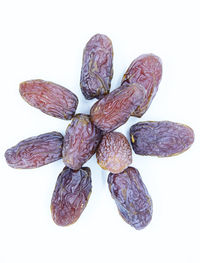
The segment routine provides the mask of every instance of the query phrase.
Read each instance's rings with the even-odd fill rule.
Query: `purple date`
[[[191,146],[194,141],[194,132],[190,127],[186,125],[168,121],[148,121],[144,122],[140,122],[130,127],[130,134],[131,142],[133,149],[136,154],[145,155],[165,157],[176,155],[181,153],[187,150]]]
[[[113,198],[115,201],[120,214],[125,221],[136,229],[139,230],[147,226],[152,218],[152,211],[153,211],[151,198],[142,180],[138,170],[132,167],[128,167],[127,169],[120,173],[116,174],[110,173],[108,176],[108,181],[109,189]]]
[[[82,213],[86,206],[90,196],[92,190],[91,177],[91,170],[87,167],[82,168],[78,171],[74,171],[67,167],[65,167],[58,177],[51,201],[51,207],[52,217],[55,223],[60,226],[67,226],[76,222]]]
[[[96,34],[87,43],[83,53],[83,59],[81,73],[81,77],[80,82],[81,90],[86,99],[101,98],[105,95],[109,93],[112,78],[113,74],[113,52],[112,43],[110,39],[106,36],[101,34]]]
[[[125,73],[122,80],[122,84],[121,85],[137,83],[141,85],[145,88],[146,92],[146,95],[144,99],[140,105],[133,111],[131,115],[133,116],[140,117],[146,112],[150,105],[157,92],[158,88],[162,75],[162,63],[159,57],[152,54],[146,54],[140,56],[133,61]]]
[[[145,96],[145,89],[138,84],[131,84],[129,85],[124,85],[114,90],[103,98],[95,103],[92,107],[90,112],[91,116],[91,121],[100,129],[105,132],[109,132],[114,130],[124,124],[129,118],[131,114],[140,104],[143,100]]]
[[[20,142],[15,146],[9,149],[5,153],[5,157],[8,165],[14,168],[36,168],[53,162],[62,158],[62,154],[63,136],[58,132],[50,132],[26,139]]]
[[[72,120],[66,130],[66,133],[64,137],[63,151],[62,152],[63,156],[63,160],[66,166],[70,167],[72,169],[76,170],[80,169],[85,162],[90,159],[95,152],[98,145],[101,139],[101,132],[90,120],[90,116],[83,114],[77,114]]]

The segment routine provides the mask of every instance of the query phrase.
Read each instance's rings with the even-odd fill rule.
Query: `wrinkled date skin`
[[[63,160],[65,164],[66,165],[72,169],[76,170],[80,169],[85,162],[90,159],[95,152],[98,145],[101,139],[101,132],[95,125],[91,123],[89,115],[81,114],[77,114],[72,120],[70,125],[67,128],[66,133],[64,137],[63,151],[62,152],[63,156]]]
[[[98,147],[96,154],[98,164],[104,169],[108,170],[113,173],[119,173],[121,172],[129,166],[132,162],[132,151],[128,141],[124,135],[118,132],[111,132],[104,135]]]
[[[113,198],[115,201],[120,214],[125,221],[136,229],[138,230],[142,229],[148,225],[152,218],[152,214],[153,210],[151,198],[142,180],[138,170],[132,167],[129,167],[121,173],[116,174],[110,173],[108,176],[108,181],[109,189]]]
[[[51,201],[51,209],[52,217],[55,223],[60,226],[67,226],[76,222],[82,213],[86,206],[90,196],[92,190],[91,177],[91,170],[87,167],[82,168],[78,171],[74,171],[67,167],[65,167],[58,177]]]
[[[149,121],[145,122],[140,122],[134,125],[130,128],[130,132],[131,142],[133,149],[136,154],[145,155],[165,157],[176,155],[181,153],[187,150],[191,146],[194,141],[194,134],[193,130],[189,127],[185,125],[168,121]]]
[[[145,96],[145,91],[143,87],[138,84],[132,84],[130,85],[124,85],[114,90],[103,98],[95,103],[92,107],[90,113],[92,122],[100,129],[105,132],[109,132],[119,127],[125,123],[129,118],[132,112],[140,105],[143,100]]]
[[[78,99],[76,95],[69,90],[59,85],[51,82],[38,79],[34,80],[26,81],[20,84],[19,90],[21,95],[24,100],[32,106],[39,109],[43,112],[51,116],[66,120],[70,119],[74,116],[78,103]]]
[[[86,99],[101,98],[105,95],[109,93],[112,78],[113,74],[113,49],[111,40],[106,36],[101,34],[97,34],[92,37],[86,45],[83,53],[83,57],[80,82],[81,90]]]
[[[14,168],[20,168],[24,169],[29,168],[36,168],[50,163],[58,160],[62,158],[62,154],[63,136],[58,132],[50,132],[37,136],[26,139],[20,142],[15,146],[9,149],[5,153],[5,157],[8,165]]]
[[[133,61],[125,73],[122,80],[122,84],[121,85],[127,84],[138,83],[144,87],[146,91],[146,95],[142,103],[133,111],[131,115],[133,116],[140,117],[144,114],[149,107],[158,90],[158,86],[160,82],[162,74],[162,64],[160,58],[152,54],[147,54],[139,57]]]

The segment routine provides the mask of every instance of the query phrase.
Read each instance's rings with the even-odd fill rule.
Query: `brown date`
[[[127,169],[120,173],[116,174],[110,173],[108,176],[108,182],[109,188],[111,195],[115,201],[119,212],[122,217],[125,221],[136,229],[139,230],[147,226],[152,218],[153,207],[152,206],[152,200],[143,182],[138,170],[132,167],[128,167]]]
[[[82,168],[78,171],[74,171],[67,167],[65,167],[58,177],[51,201],[51,209],[52,217],[55,223],[60,226],[66,226],[75,223],[78,219],[82,213],[86,206],[90,196],[92,190],[91,177],[91,170],[87,167]]]
[[[124,135],[118,132],[110,132],[106,134],[105,134],[102,139],[98,147],[96,154],[98,164],[104,169],[108,170],[113,173],[119,173],[121,172],[129,166],[132,162],[132,151],[128,141]]]
[[[101,139],[101,132],[95,125],[91,123],[89,115],[81,114],[76,114],[73,118],[66,130],[66,133],[64,137],[63,152],[62,150],[64,164],[74,170],[80,169],[85,162],[90,159],[95,152],[98,145]]]
[[[132,62],[127,70],[124,75],[122,81],[121,85],[128,84],[138,83],[144,87],[146,91],[146,95],[142,103],[133,111],[131,115],[133,116],[140,117],[144,114],[149,107],[158,90],[158,86],[160,82],[162,74],[162,64],[160,58],[152,54],[145,54],[147,55],[142,55],[140,56]]]
[[[136,154],[145,155],[165,157],[176,155],[181,153],[187,150],[191,146],[194,141],[194,132],[190,127],[183,124],[176,123],[168,121],[148,121],[144,122],[140,122],[130,127],[130,132],[131,142],[133,149]]]
[[[101,34],[96,34],[87,43],[83,53],[83,58],[82,65],[80,82],[81,90],[86,99],[101,98],[106,94],[108,94],[110,89],[111,81],[113,74],[113,63],[112,65],[113,57],[113,52],[112,43],[110,39],[106,36]]]
[[[63,136],[58,132],[50,132],[37,136],[26,139],[20,142],[15,146],[9,149],[5,153],[5,157],[8,165],[14,168],[36,168],[53,162],[62,158],[62,154]]]
[[[140,105],[143,100],[145,96],[145,91],[143,87],[138,84],[132,84],[128,85],[124,85],[114,90],[103,98],[95,103],[92,107],[90,112],[91,116],[91,121],[100,129],[105,132],[109,132],[117,128],[125,123],[129,118],[132,112]]]
[[[52,82],[36,79],[38,80],[33,80],[22,82],[19,89],[20,93],[24,100],[32,106],[39,109],[43,112],[51,116],[56,117],[62,119],[66,119],[68,120],[72,118],[75,113],[78,103],[78,99],[76,95],[69,90],[59,85]]]

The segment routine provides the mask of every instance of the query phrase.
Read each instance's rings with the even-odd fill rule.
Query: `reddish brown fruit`
[[[81,90],[86,99],[101,98],[105,95],[109,93],[113,71],[112,63],[113,59],[113,52],[112,43],[110,39],[106,36],[101,34],[96,34],[87,43],[83,53],[83,60],[82,64],[80,84],[81,86]]]
[[[101,143],[100,143],[96,153],[97,161],[101,168],[108,170],[113,173],[119,173],[121,172],[129,166],[132,162],[132,151],[128,141],[124,135],[118,132],[112,132],[105,134],[102,139]]]
[[[146,92],[146,95],[142,103],[133,111],[131,115],[133,116],[140,117],[144,114],[149,107],[158,90],[158,86],[160,82],[162,74],[162,64],[160,58],[152,54],[146,54],[148,55],[143,55],[134,60],[129,67],[125,73],[123,77],[121,85],[123,85],[137,83],[141,85],[145,88]]]
[[[56,224],[62,226],[66,226],[75,223],[78,219],[82,213],[86,206],[90,196],[92,190],[91,177],[91,170],[87,167],[82,168],[78,171],[74,171],[67,167],[65,167],[58,177],[51,201],[51,210],[53,219]]]
[[[138,84],[132,84],[130,85],[124,85],[116,89],[97,102],[93,105],[90,112],[91,114],[91,121],[100,129],[105,132],[109,132],[117,128],[125,123],[129,118],[131,114],[141,103],[144,99],[145,95],[145,91],[143,87]]]
[[[71,119],[75,113],[78,103],[78,99],[76,95],[69,90],[59,85],[52,82],[42,80],[34,80],[26,81],[20,84],[20,90],[19,88],[20,93],[24,100],[32,106],[37,108],[48,115],[62,119]]]
[[[14,168],[36,168],[53,162],[62,158],[62,151],[63,137],[61,133],[55,132],[46,133],[35,137],[32,137],[22,141],[15,146],[9,149],[5,153],[5,157],[8,165]]]
[[[64,138],[64,142],[62,154],[63,154],[63,160],[65,164],[66,165],[72,169],[76,170],[80,169],[85,162],[90,159],[95,152],[98,145],[101,139],[101,132],[95,125],[91,123],[89,115],[81,114],[77,114],[72,120],[68,127],[67,128],[66,133]]]

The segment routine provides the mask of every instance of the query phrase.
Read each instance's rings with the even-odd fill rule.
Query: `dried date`
[[[129,118],[132,112],[140,105],[143,100],[145,96],[145,91],[143,87],[138,84],[132,84],[128,85],[124,85],[114,90],[103,98],[95,103],[92,107],[90,112],[91,116],[91,121],[100,129],[105,132],[109,132],[117,128],[125,123]]]
[[[102,139],[98,147],[96,154],[98,164],[104,169],[108,170],[113,173],[119,173],[121,172],[129,166],[132,162],[132,151],[128,141],[124,135],[118,132],[110,132],[106,134],[105,134]]]
[[[158,86],[160,82],[162,74],[162,64],[160,58],[152,54],[147,54],[139,57],[133,61],[125,73],[122,80],[122,84],[120,85],[138,83],[144,87],[146,91],[146,95],[142,103],[133,111],[131,115],[138,117],[141,117],[146,111],[149,107],[158,90]]]
[[[128,141],[124,135],[118,132],[112,132],[126,122],[130,116],[142,117],[149,107],[157,92],[162,75],[162,64],[160,58],[152,54],[143,55],[134,60],[128,68],[123,77],[120,87],[109,93],[113,74],[113,49],[111,40],[107,36],[100,34],[96,34],[86,44],[83,54],[80,82],[81,91],[86,99],[100,99],[92,107],[90,111],[91,116],[84,114],[75,114],[78,104],[78,98],[73,92],[55,83],[38,79],[26,81],[20,84],[19,91],[24,100],[32,106],[51,116],[63,119],[72,120],[66,131],[65,138],[58,132],[48,133],[26,139],[6,151],[5,156],[8,165],[14,168],[35,168],[55,161],[62,158],[66,166],[58,177],[51,201],[51,211],[53,220],[57,225],[66,226],[76,222],[85,208],[89,199],[92,189],[90,168],[81,166],[96,152],[97,162],[102,168],[110,171],[108,178],[108,184],[111,195],[115,201],[120,214],[126,222],[137,229],[141,229],[147,226],[152,218],[152,200],[143,182],[138,170],[132,167],[128,167],[132,162],[132,151]],[[166,121],[161,122],[141,122],[132,126],[130,130],[131,143],[135,153],[142,155],[149,155],[162,157],[176,155],[188,149],[194,141],[194,131],[186,125]]]
[[[83,164],[92,157],[95,152],[98,145],[101,139],[101,132],[90,120],[90,116],[83,114],[77,114],[72,120],[66,130],[66,133],[64,137],[63,151],[62,152],[63,156],[63,160],[65,164],[72,169],[76,170],[80,169]]]
[[[8,165],[14,168],[36,168],[50,163],[58,160],[62,158],[62,154],[63,136],[58,132],[50,132],[37,136],[26,139],[20,142],[15,146],[9,149],[5,153],[5,157]]]
[[[33,80],[22,82],[19,90],[21,95],[24,100],[32,106],[39,109],[43,112],[51,116],[66,120],[70,119],[74,116],[78,103],[78,99],[76,95],[69,90],[59,85],[52,82],[36,79],[38,80]]]
[[[113,57],[113,52],[112,43],[110,39],[106,36],[101,34],[96,34],[87,43],[83,53],[83,57],[80,82],[81,90],[86,99],[101,98],[106,94],[108,94],[110,89],[111,81],[113,74],[113,63],[112,65]]]
[[[176,155],[181,153],[187,150],[191,146],[194,141],[194,133],[192,129],[188,126],[183,124],[176,123],[168,121],[148,121],[144,122],[140,122],[130,127],[130,132],[131,142],[133,149],[136,154],[153,156],[166,157]]]
[[[66,226],[76,222],[82,213],[86,206],[90,196],[92,190],[91,177],[91,170],[87,167],[82,168],[78,171],[74,171],[67,167],[65,167],[58,177],[51,201],[51,211],[54,222],[58,225],[62,226]]]
[[[108,176],[108,182],[109,188],[111,195],[115,201],[120,214],[125,221],[136,229],[139,230],[147,226],[152,218],[152,213],[153,209],[152,202],[151,198],[143,182],[138,170],[132,167],[128,167],[127,169],[120,173],[116,174],[110,173]]]

